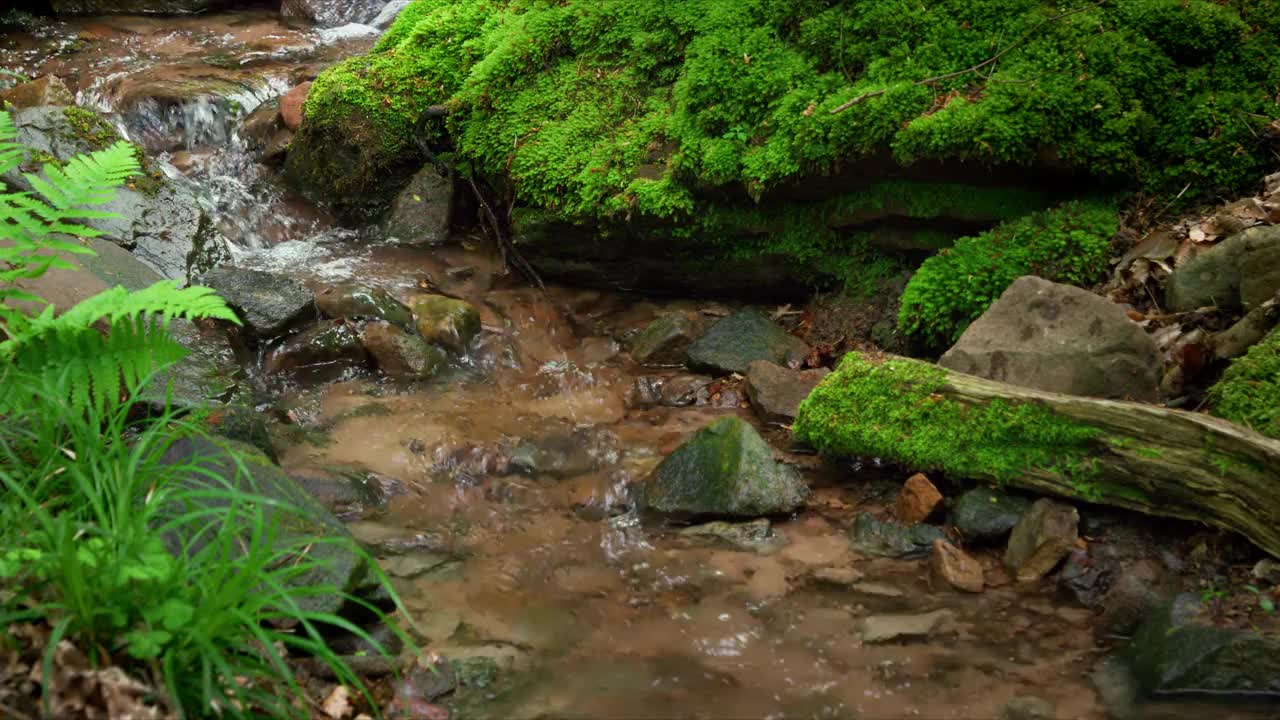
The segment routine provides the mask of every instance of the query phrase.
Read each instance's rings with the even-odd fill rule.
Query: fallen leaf
[[[341,720],[351,714],[353,710],[350,701],[350,690],[344,685],[337,685],[322,702],[322,709],[331,720]]]

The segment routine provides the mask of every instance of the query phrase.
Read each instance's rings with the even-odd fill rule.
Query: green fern
[[[180,360],[186,351],[167,331],[174,318],[213,318],[239,323],[237,317],[211,289],[203,287],[180,288],[170,280],[134,292],[118,286],[84,300],[60,315],[41,297],[15,286],[18,280],[41,277],[50,267],[75,268],[62,254],[95,254],[74,238],[93,238],[101,233],[75,221],[115,216],[91,207],[111,202],[115,188],[140,170],[134,147],[122,142],[100,151],[73,157],[63,165],[45,164],[43,176],[24,174],[36,193],[0,193],[0,329],[6,338],[0,342],[0,368],[42,380],[43,385],[56,387],[72,401],[74,407],[104,409],[137,392],[156,372]],[[19,165],[26,149],[16,142],[16,130],[8,113],[0,112],[0,174]],[[30,400],[7,385],[0,386],[0,414],[12,410]],[[29,315],[13,303],[29,303],[38,310]]]

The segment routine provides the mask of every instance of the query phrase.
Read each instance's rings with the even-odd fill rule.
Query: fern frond
[[[114,189],[123,183],[128,177],[141,171],[135,147],[123,141],[119,141],[108,147],[85,155],[78,155],[68,160],[62,168],[49,163],[44,166],[44,178],[30,173],[23,175],[51,207],[59,213],[59,218],[72,217],[82,217],[85,205],[100,205],[110,201],[114,195]]]
[[[13,368],[26,376],[43,379],[51,387],[57,387],[68,397],[74,407],[102,409],[119,400],[124,392],[134,392],[156,372],[174,364],[185,355],[186,350],[169,335],[165,318],[154,316],[121,318],[113,322],[105,335],[90,327],[62,324],[47,325],[47,331],[25,339],[22,351],[13,357]],[[0,412],[11,409],[13,403],[23,402],[22,398],[7,394],[0,397]]]
[[[0,174],[6,173],[19,165],[25,155],[25,147],[15,142],[17,135],[17,130],[8,112],[0,111]]]
[[[104,318],[114,323],[117,319],[153,315],[158,315],[168,318],[213,318],[239,323],[237,316],[212,289],[201,286],[179,288],[175,281],[165,280],[143,289],[131,292],[120,286],[81,301],[56,321],[85,326],[90,325]]]

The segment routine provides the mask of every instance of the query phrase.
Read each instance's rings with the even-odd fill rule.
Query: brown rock
[[[771,362],[760,360],[748,364],[746,391],[758,416],[766,422],[789,423],[795,419],[800,404],[808,395],[831,371],[825,368],[800,371],[782,367]]]
[[[939,539],[934,541],[931,559],[931,571],[934,578],[959,590],[977,593],[984,589],[984,572],[982,566],[973,558],[945,540]]]
[[[280,115],[286,127],[292,131],[296,131],[301,124],[303,116],[303,105],[312,83],[308,81],[300,84],[291,89],[280,99]]]
[[[928,478],[924,474],[917,473],[909,478],[904,485],[897,498],[894,513],[897,519],[904,523],[913,524],[923,522],[931,515],[943,498],[941,494]]]
[[[52,75],[45,75],[30,81],[19,84],[0,92],[0,108],[7,105],[17,109],[23,109],[41,106],[68,106],[76,104],[74,96],[60,79]]]
[[[1078,539],[1078,529],[1079,515],[1075,508],[1046,499],[1036,501],[1013,528],[1004,558],[1005,564],[1019,582],[1031,582],[1039,579],[1051,571],[1075,546]]]

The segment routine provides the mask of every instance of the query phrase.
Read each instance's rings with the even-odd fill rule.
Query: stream
[[[810,455],[792,452],[785,429],[760,424],[745,404],[741,383],[639,367],[620,341],[665,311],[682,310],[721,316],[738,306],[706,301],[655,299],[555,286],[540,290],[504,268],[500,255],[477,229],[434,247],[388,243],[377,227],[341,227],[326,212],[285,190],[276,169],[258,163],[240,131],[251,112],[340,58],[366,50],[377,36],[374,29],[293,30],[266,9],[196,17],[80,19],[5,38],[0,66],[24,74],[78,78],[77,101],[105,112],[122,132],[157,156],[170,179],[190,185],[232,243],[234,264],[291,275],[318,291],[354,279],[403,299],[429,286],[479,307],[484,331],[465,356],[432,382],[399,384],[367,371],[338,367],[314,377],[276,376],[254,368],[254,383],[289,419],[273,436],[283,467],[293,475],[357,468],[378,496],[347,513],[352,532],[376,552],[412,615],[406,622],[428,651],[450,658],[492,658],[497,681],[447,700],[457,718],[535,718],[1104,718],[1108,712],[1090,676],[1111,648],[1095,639],[1093,613],[1070,602],[1047,583],[1025,589],[1005,581],[977,594],[960,594],[931,584],[927,561],[868,557],[852,550],[847,536],[857,514],[889,505],[907,473],[872,465],[832,468]],[[815,491],[803,512],[772,522],[771,536],[754,547],[732,547],[647,523],[626,512],[627,492],[684,439],[717,417],[735,412],[756,425]],[[946,619],[929,633],[880,644],[865,644],[858,627],[865,618],[937,612]],[[1145,705],[1137,717],[1174,719],[1236,712],[1183,703]],[[1055,708],[1055,715],[1015,714],[1024,695]],[[657,403],[636,388],[685,388],[684,397]],[[998,552],[979,551],[984,566],[998,567]],[[1265,717],[1245,707],[1237,717]]]

